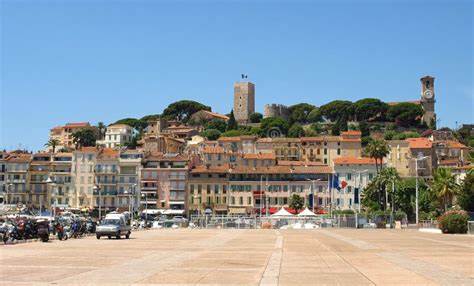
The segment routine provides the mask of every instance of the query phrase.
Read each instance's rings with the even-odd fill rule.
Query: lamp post
[[[52,180],[51,177],[48,177],[48,178],[45,182],[49,185],[51,186],[51,196],[52,198],[53,196],[54,200],[53,212],[51,213],[52,217],[55,217],[56,215],[56,202],[57,198],[55,192],[55,188],[56,184],[55,181]]]
[[[93,186],[93,191],[98,191],[99,195],[99,201],[98,205],[99,209],[99,222],[101,219],[101,190],[100,186],[96,185]]]
[[[361,190],[362,174],[368,172],[369,170],[358,171],[353,169],[352,171],[356,173],[358,173],[359,181],[359,183],[355,185],[359,186],[358,187],[358,211],[360,214],[361,210]]]
[[[6,202],[8,206],[9,204],[9,192],[11,188],[13,185],[14,184],[10,183],[7,185],[6,192]]]
[[[142,196],[140,197],[145,197],[145,229],[147,226],[147,215],[148,217],[147,207],[148,203],[147,205],[147,194],[145,193],[140,195]]]
[[[416,181],[415,200],[415,207],[416,223],[418,226],[419,220],[419,191],[418,172],[418,161],[420,160],[424,160],[429,157],[427,156],[418,156],[417,158],[413,158],[414,161],[415,159],[415,163]]]

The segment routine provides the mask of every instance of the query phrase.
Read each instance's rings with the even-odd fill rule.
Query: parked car
[[[111,213],[106,215],[105,219],[96,227],[96,238],[99,239],[103,236],[107,236],[109,239],[113,236],[119,239],[123,236],[128,239],[131,233],[131,229],[130,220],[127,214],[121,213],[123,214],[117,213]]]

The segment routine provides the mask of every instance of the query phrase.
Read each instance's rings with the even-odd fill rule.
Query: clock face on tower
[[[427,91],[426,89],[423,95],[425,99],[432,99],[433,97],[433,93],[432,91],[428,89]]]

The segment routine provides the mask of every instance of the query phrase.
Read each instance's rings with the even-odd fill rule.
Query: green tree
[[[215,129],[207,129],[201,133],[201,136],[205,137],[209,140],[216,140],[221,136],[221,132],[219,130]]]
[[[217,130],[222,133],[226,131],[227,124],[226,124],[225,120],[221,119],[213,119],[205,124],[204,127],[205,130],[212,129]]]
[[[304,201],[302,197],[298,194],[292,194],[289,201],[289,207],[295,210],[295,211],[297,214],[299,210],[303,209],[304,205]]]
[[[227,123],[227,126],[226,131],[234,130],[238,130],[238,125],[234,115],[234,113],[232,109],[231,112],[229,115],[229,119]]]
[[[263,115],[261,113],[255,112],[251,114],[250,113],[249,118],[251,123],[260,123],[263,118]]]
[[[397,125],[405,127],[418,126],[420,123],[420,119],[423,114],[423,110],[421,105],[407,102],[403,102],[389,107],[387,112],[387,116],[389,120],[396,123]]]
[[[315,107],[308,115],[307,118],[309,122],[313,123],[320,122],[322,118],[321,117],[320,111],[319,108]]]
[[[304,124],[309,122],[308,115],[309,117],[310,112],[316,108],[315,106],[307,103],[298,103],[300,104],[293,105],[289,107],[289,111],[290,115],[289,117],[290,121],[290,125],[296,122]]]
[[[348,120],[352,118],[352,102],[349,101],[335,100],[324,105],[319,108],[320,114],[325,117],[332,121],[336,121],[339,118],[344,118]]]
[[[295,138],[299,138],[303,136],[304,136],[304,130],[302,126],[297,122],[295,122],[290,128],[288,132],[288,137]]]
[[[471,173],[466,176],[463,182],[461,190],[456,198],[456,201],[459,206],[466,211],[473,212],[474,212],[474,174]]]
[[[169,119],[174,120],[185,122],[189,119],[191,115],[201,110],[211,111],[211,108],[198,102],[190,100],[182,100],[170,104],[163,112],[163,116]]]
[[[385,132],[384,135],[384,139],[387,140],[392,140],[397,133],[396,132],[392,130],[389,130]]]
[[[447,211],[448,208],[452,203],[453,196],[457,195],[460,191],[460,187],[457,183],[454,175],[450,169],[444,168],[437,168],[433,173],[433,181],[430,187],[432,191],[438,198],[442,200],[444,207],[444,211]]]
[[[229,130],[221,134],[221,137],[237,137],[242,135],[242,132],[239,130]]]
[[[304,136],[309,137],[314,137],[318,135],[313,129],[309,128],[308,128],[304,130]]]
[[[371,119],[383,118],[388,109],[389,108],[387,104],[378,99],[372,98],[367,98],[359,100],[352,105],[352,111],[357,122],[358,121],[365,121]]]
[[[385,191],[385,193],[380,195],[383,195],[385,199],[385,209],[387,209],[388,208],[389,198],[388,194],[391,193],[392,201],[392,207],[393,209],[393,204],[395,201],[395,192],[397,187],[397,183],[400,181],[400,177],[396,169],[392,167],[390,167],[382,170],[377,179],[380,180],[380,183]]]
[[[281,136],[282,135],[286,135],[288,132],[289,126],[288,121],[287,121],[280,117],[269,117],[262,120],[261,125],[262,132],[268,136],[269,136],[271,132],[275,131],[274,135],[275,134],[279,132]]]
[[[315,135],[322,133],[323,130],[321,124],[319,123],[313,123],[314,124],[311,124],[310,128],[317,134]]]
[[[133,118],[126,118],[118,120],[113,124],[124,124],[128,125],[132,127],[136,130],[140,132],[140,130],[144,130],[147,126],[147,122],[139,119]]]
[[[52,138],[45,144],[43,145],[46,147],[50,147],[52,149],[52,153],[55,153],[56,146],[57,147],[60,143],[61,142],[57,139]]]
[[[154,120],[157,120],[161,118],[163,116],[160,114],[151,114],[153,115],[148,115],[144,116],[140,119],[141,121],[146,122]]]
[[[76,149],[77,149],[81,147],[86,147],[95,146],[96,142],[96,134],[93,129],[87,128],[89,129],[83,129],[72,134],[73,140],[74,145],[75,143]]]
[[[387,156],[390,150],[388,144],[383,140],[371,140],[366,147],[365,152],[369,157],[374,158],[375,162],[375,166],[378,174],[380,172],[382,168],[383,158]]]

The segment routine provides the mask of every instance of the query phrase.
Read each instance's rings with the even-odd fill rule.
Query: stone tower
[[[234,86],[234,114],[236,121],[241,122],[249,122],[249,115],[255,112],[255,84],[248,82],[237,82]]]
[[[429,126],[436,123],[435,104],[435,98],[434,83],[435,77],[426,76],[420,79],[421,83],[421,103],[424,113],[422,120]]]

